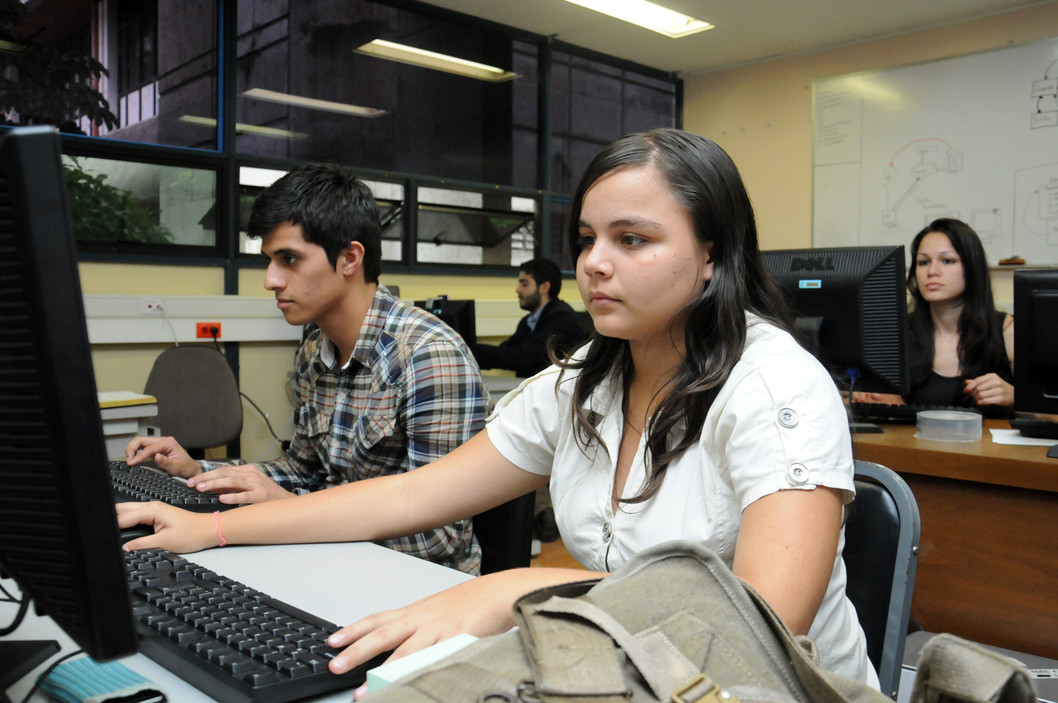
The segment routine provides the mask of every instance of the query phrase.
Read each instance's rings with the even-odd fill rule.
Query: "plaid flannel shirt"
[[[300,494],[351,481],[409,471],[446,455],[483,428],[491,403],[474,359],[459,336],[430,314],[399,301],[381,285],[366,316],[350,360],[344,368],[335,356],[335,346],[317,329],[310,334],[297,352],[295,364],[295,422],[293,439],[284,457],[256,464],[280,486]],[[473,537],[470,519],[446,527],[379,542],[385,546],[470,573],[479,572],[481,551]]]

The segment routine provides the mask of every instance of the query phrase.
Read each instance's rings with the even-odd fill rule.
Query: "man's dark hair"
[[[336,164],[311,164],[292,170],[264,190],[254,203],[247,227],[247,235],[252,238],[264,237],[286,222],[301,226],[304,239],[323,248],[332,266],[336,266],[339,255],[354,241],[362,244],[365,251],[363,269],[366,283],[377,283],[381,272],[381,226],[379,210],[370,189],[347,168]]]
[[[548,294],[550,300],[557,300],[561,289],[562,279],[559,267],[552,260],[545,258],[537,258],[521,263],[519,271],[531,275],[538,287],[545,282],[549,282],[550,286]]]

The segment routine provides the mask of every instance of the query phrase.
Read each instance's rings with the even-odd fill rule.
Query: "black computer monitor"
[[[79,647],[96,660],[105,660],[134,652],[136,641],[91,359],[71,223],[68,212],[58,133],[48,127],[12,129],[0,138],[0,378],[0,571],[19,585],[23,599],[54,620]],[[30,656],[30,644],[4,639],[2,668],[13,667]]]
[[[476,327],[475,306],[473,300],[453,300],[444,295],[428,299],[414,301],[415,306],[426,310],[440,319],[461,336],[467,345],[472,345],[476,343]]]
[[[842,390],[900,394],[908,394],[910,387],[909,373],[905,259],[904,246],[879,246],[767,251],[761,252],[765,267],[778,284],[795,317],[796,334],[801,342],[831,371]]]
[[[1015,396],[1014,407],[1017,416],[1010,422],[1024,435],[1058,439],[1058,313],[1058,269],[1024,270],[1014,271],[1014,312],[1016,321],[1014,347]],[[1050,415],[1056,417],[1040,418],[1035,415]]]

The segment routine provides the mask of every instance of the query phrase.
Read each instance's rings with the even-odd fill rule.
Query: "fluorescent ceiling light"
[[[386,110],[312,98],[288,94],[261,88],[254,88],[244,92],[243,96],[258,100],[283,104],[368,118],[374,118],[387,114]]]
[[[686,15],[645,0],[566,0],[572,3],[651,30],[672,38],[677,38],[714,28],[712,24]]]
[[[27,45],[0,39],[0,51],[17,55],[24,53],[28,49]]]
[[[296,132],[275,128],[240,123],[236,123],[235,128],[237,133],[249,134],[280,139],[295,140],[305,138],[308,134],[301,132]],[[205,117],[189,115],[182,115],[178,120],[187,123],[216,128],[216,119]]]
[[[493,82],[502,82],[517,78],[518,74],[506,71],[496,67],[378,39],[358,47],[355,52],[417,66]]]

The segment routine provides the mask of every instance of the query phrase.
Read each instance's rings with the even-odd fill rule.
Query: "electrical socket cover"
[[[158,315],[162,314],[162,299],[158,298],[140,298],[140,315]]]
[[[196,322],[196,338],[213,339],[215,335],[218,340],[221,336],[221,322]],[[216,329],[216,335],[213,334],[213,329]]]

